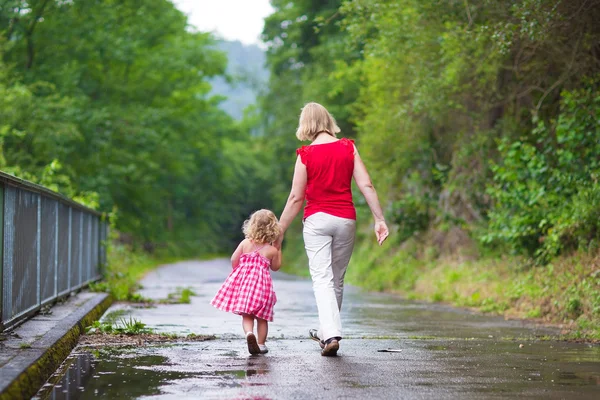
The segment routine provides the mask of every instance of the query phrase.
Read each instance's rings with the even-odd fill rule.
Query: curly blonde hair
[[[243,232],[246,238],[253,241],[258,244],[268,243],[272,243],[277,240],[281,233],[281,229],[276,216],[272,211],[266,209],[262,209],[253,213],[248,220],[245,221],[243,225]]]

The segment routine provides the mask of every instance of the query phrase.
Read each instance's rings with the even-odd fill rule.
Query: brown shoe
[[[253,332],[247,332],[246,337],[248,348],[249,353],[252,355],[256,355],[261,353],[261,350],[257,342],[256,336],[255,336]]]
[[[317,334],[317,330],[315,329],[310,329],[309,331],[309,335],[311,339],[318,342],[322,350],[323,348],[324,350],[325,344],[322,340],[321,341]]]
[[[325,344],[324,348],[322,350],[321,355],[324,356],[336,356],[339,349],[339,344],[337,340],[335,339],[329,339]]]

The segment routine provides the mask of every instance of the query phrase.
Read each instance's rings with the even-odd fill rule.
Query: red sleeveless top
[[[304,211],[304,219],[316,213],[323,212],[338,217],[356,220],[356,213],[352,199],[351,183],[354,169],[354,140],[343,138],[335,142],[305,146],[297,149],[297,154],[301,157],[301,161],[307,167],[307,184],[305,193],[306,203]]]

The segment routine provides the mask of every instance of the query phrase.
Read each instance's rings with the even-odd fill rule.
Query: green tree
[[[232,149],[244,148],[246,157],[253,158],[249,132],[219,109],[219,99],[211,97],[209,79],[224,73],[226,60],[209,34],[189,31],[185,16],[166,0],[116,2],[109,0],[76,1],[16,0],[0,4],[0,33],[3,37],[0,86],[3,96],[2,144],[3,168],[41,183],[44,177],[55,177],[55,188],[71,196],[95,192],[99,208],[104,211],[119,210],[118,228],[149,249],[174,243],[191,251],[220,249],[236,237],[238,229],[232,232],[231,225],[241,224],[239,217],[265,198],[263,186],[269,183],[258,165],[251,166],[242,174],[232,174],[229,169],[244,166],[244,160],[235,156]]]

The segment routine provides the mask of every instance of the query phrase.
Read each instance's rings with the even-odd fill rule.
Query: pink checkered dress
[[[272,281],[269,270],[270,266],[270,260],[265,257],[256,250],[250,253],[245,253],[240,256],[239,264],[229,275],[211,302],[212,305],[221,310],[238,314],[249,314],[268,321],[273,321],[273,308],[277,300],[273,287]]]

